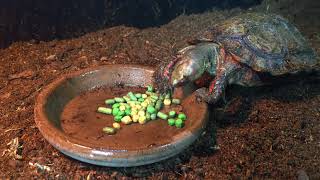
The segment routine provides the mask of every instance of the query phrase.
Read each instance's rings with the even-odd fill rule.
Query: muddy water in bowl
[[[149,121],[145,124],[134,123],[127,125],[121,124],[121,129],[115,135],[109,135],[103,132],[101,128],[108,126],[112,126],[114,119],[112,115],[106,115],[97,112],[97,108],[101,106],[106,106],[103,100],[126,95],[128,91],[143,93],[144,88],[128,87],[115,88],[105,87],[106,88],[101,88],[87,92],[71,100],[65,107],[61,117],[62,127],[65,133],[75,138],[80,139],[87,145],[93,145],[97,147],[101,147],[122,150],[120,149],[134,150],[145,149],[154,146],[159,146],[167,144],[173,141],[174,136],[189,128],[195,123],[199,123],[199,121],[186,121],[184,127],[180,129],[173,126],[168,126],[167,120],[158,119]],[[191,98],[187,101],[182,101],[185,103],[181,106],[177,106],[175,110],[178,111],[179,109],[188,110],[187,116],[192,119],[196,119],[197,112],[203,111],[202,105],[197,108],[183,108],[186,103],[190,103]],[[169,110],[169,108],[161,110],[164,112]],[[192,113],[191,110],[197,111]]]
[[[204,127],[208,117],[207,112],[207,105],[204,103],[197,102],[193,94],[188,96],[182,100],[182,104],[183,112],[187,115],[188,119],[184,127],[180,129],[168,126],[167,121],[159,119],[151,121],[143,125],[138,124],[122,125],[122,129],[114,135],[107,135],[102,132],[102,128],[111,125],[114,118],[110,115],[101,114],[97,113],[97,107],[104,105],[104,100],[110,98],[126,94],[130,91],[135,92],[144,92],[146,85],[153,84],[152,79],[153,69],[141,66],[119,65],[110,65],[92,69],[90,69],[70,74],[58,79],[49,85],[40,93],[36,102],[35,113],[35,120],[39,129],[45,138],[55,147],[65,154],[81,161],[99,165],[119,167],[127,167],[148,164],[172,157],[183,150],[194,142],[199,136]],[[181,88],[177,94],[183,95]]]

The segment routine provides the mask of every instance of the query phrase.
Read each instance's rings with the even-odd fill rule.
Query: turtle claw
[[[215,96],[214,92],[210,93],[208,89],[209,88],[202,87],[204,88],[201,88],[197,90],[196,91],[196,97],[197,101],[201,102],[203,101],[209,104],[213,104],[217,102],[218,99],[217,96]]]
[[[202,87],[204,88],[201,88],[197,90],[196,91],[196,97],[197,101],[201,102],[203,101],[209,103],[210,103],[211,100],[208,88]]]

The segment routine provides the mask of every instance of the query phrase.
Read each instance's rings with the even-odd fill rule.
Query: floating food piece
[[[162,103],[163,104],[162,100],[159,99],[156,103],[155,108],[158,112],[162,107]]]
[[[168,116],[167,114],[160,112],[157,113],[157,117],[158,117],[164,120],[167,120]]]
[[[128,103],[132,100],[127,96],[123,96],[123,99]]]
[[[112,109],[103,107],[99,107],[98,110],[98,112],[106,114],[110,115],[108,114],[112,114]]]
[[[149,92],[153,92],[154,88],[153,90],[153,86],[149,85],[148,87],[147,85],[147,91]]]
[[[157,117],[157,115],[155,114],[151,114],[150,116],[151,120],[155,120]]]
[[[175,104],[180,104],[181,103],[180,99],[172,99],[172,103]]]
[[[176,119],[175,122],[175,126],[178,128],[182,128],[184,125],[184,121],[180,119]]]
[[[106,101],[105,99],[105,104],[109,105],[113,105],[115,102],[115,100],[113,99],[107,99]]]
[[[125,111],[126,109],[127,108],[123,105],[122,104],[119,108],[120,111]]]
[[[117,115],[118,116],[124,116],[125,115],[125,111],[119,111]]]
[[[164,105],[168,106],[171,105],[171,100],[170,99],[166,99],[163,101]]]
[[[125,102],[125,100],[123,98],[117,97],[113,99],[116,101],[114,102],[121,103]]]
[[[170,118],[174,118],[176,116],[176,112],[174,111],[170,111],[168,114]]]
[[[115,116],[114,119],[115,122],[121,122],[122,116]]]
[[[142,94],[141,93],[136,93],[135,95],[137,99],[138,97],[138,99],[142,97]]]
[[[170,118],[169,120],[168,118],[168,125],[173,126],[175,125],[175,119]]]
[[[118,103],[116,103],[112,105],[113,110],[115,108],[121,107],[120,106],[120,104]]]
[[[130,116],[124,116],[121,120],[121,122],[127,125],[132,123],[132,120]]]
[[[113,128],[118,129],[122,128],[121,127],[119,123],[115,122],[114,124],[113,122]]]
[[[103,130],[103,132],[108,133],[106,134],[112,135],[116,133],[116,130],[114,128],[110,127],[104,127]]]
[[[132,101],[137,101],[137,97],[131,92],[130,92],[127,94]]]
[[[138,112],[139,117],[140,116],[145,116],[145,111],[141,110]]]
[[[145,124],[147,121],[145,116],[140,116],[138,121],[140,125],[141,124]]]
[[[133,122],[138,122],[139,118],[139,115],[135,114],[136,115],[132,115],[132,118]]]
[[[180,113],[178,116],[178,118],[182,120],[183,121],[187,120],[186,119],[186,115],[184,113]]]
[[[113,116],[117,116],[120,110],[118,109],[120,108],[114,108],[112,111]]]
[[[125,110],[125,115],[131,115],[131,110],[129,108]]]
[[[156,111],[156,110],[153,106],[149,105],[147,108],[147,112],[151,114],[155,113]]]

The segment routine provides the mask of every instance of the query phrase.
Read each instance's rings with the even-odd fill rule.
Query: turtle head
[[[193,58],[195,57],[190,57],[189,55],[185,54],[181,54],[179,58],[179,60],[175,65],[171,74],[170,80],[170,84],[174,87],[180,86],[193,81],[199,77],[200,77],[203,72],[204,69],[199,64],[195,62],[197,60]]]
[[[192,45],[185,48],[184,48],[178,52],[177,56],[178,60],[174,66],[170,77],[170,85],[174,87],[180,86],[185,84],[189,82],[193,82],[202,76],[205,71],[206,73],[206,71],[210,73],[210,69],[215,69],[215,60],[213,55],[216,45],[215,43],[199,43],[201,44]],[[214,65],[214,67],[211,66]]]

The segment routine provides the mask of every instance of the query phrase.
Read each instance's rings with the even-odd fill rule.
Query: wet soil
[[[239,178],[270,179],[294,179],[298,177],[307,176],[311,179],[320,179],[320,85],[319,74],[314,74],[301,76],[293,82],[284,82],[257,88],[229,87],[226,93],[227,103],[216,105],[211,107],[210,121],[205,132],[194,145],[179,155],[168,160],[151,165],[132,168],[111,168],[94,166],[76,161],[63,155],[50,145],[41,135],[35,125],[33,116],[34,100],[41,88],[63,73],[106,64],[141,64],[154,66],[162,61],[169,60],[176,50],[186,45],[186,40],[216,23],[234,15],[245,12],[239,8],[226,11],[216,10],[200,14],[182,15],[168,23],[159,27],[139,29],[133,27],[117,26],[86,34],[78,38],[44,42],[40,41],[17,42],[0,51],[0,140],[0,153],[9,148],[8,144],[13,138],[18,138],[22,146],[21,150],[22,160],[15,160],[8,152],[0,157],[0,177],[15,179],[111,179],[130,179],[134,177],[142,177],[150,179],[235,179]],[[252,11],[262,11],[275,12],[287,18],[298,27],[319,55],[320,51],[320,42],[319,1],[298,1],[288,0],[272,1],[266,0],[261,6],[253,7]],[[42,165],[34,168],[33,163]],[[48,166],[50,170],[42,166]]]
[[[175,110],[177,113],[184,112],[188,117],[184,127],[180,129],[175,127],[169,126],[165,120],[157,119],[149,122],[143,125],[136,123],[128,125],[121,124],[121,128],[115,135],[108,135],[102,131],[102,128],[107,126],[111,127],[114,120],[113,116],[102,114],[97,112],[97,107],[106,107],[103,100],[111,98],[125,96],[129,91],[137,93],[143,93],[146,89],[129,87],[119,88],[110,88],[107,87],[87,92],[71,100],[65,107],[61,117],[62,127],[64,132],[78,141],[83,145],[94,147],[100,147],[108,149],[127,150],[138,150],[165,145],[174,141],[176,136],[178,136],[185,131],[193,130],[193,126],[197,126],[199,122],[198,115],[200,113],[204,113],[203,105],[196,108],[183,108],[183,105],[198,104],[190,98],[183,101],[181,105],[173,105],[169,107],[165,106],[162,112],[168,113],[171,110]]]

